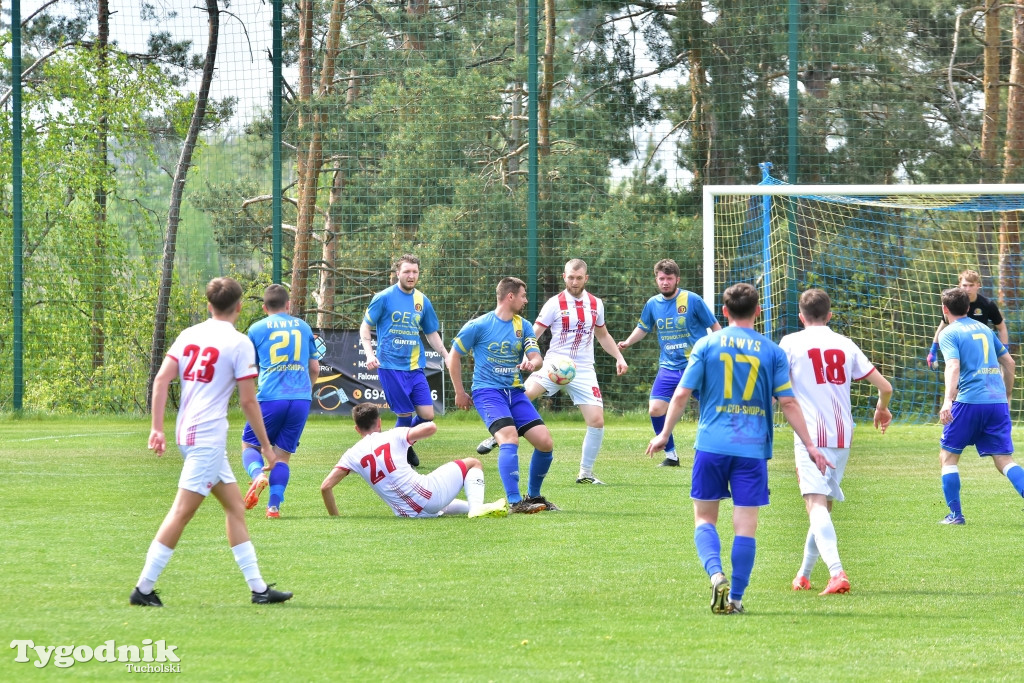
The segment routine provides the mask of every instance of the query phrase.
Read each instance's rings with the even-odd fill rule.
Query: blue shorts
[[[492,435],[501,429],[511,425],[515,426],[520,437],[534,427],[544,423],[535,407],[527,396],[523,388],[506,389],[488,388],[473,389],[472,396],[475,407]]]
[[[683,370],[677,370],[662,368],[660,366],[651,389],[649,398],[652,400],[661,400],[666,402],[670,401],[682,377]]]
[[[271,444],[288,453],[295,453],[299,445],[299,441],[308,417],[311,403],[310,399],[287,399],[260,402],[260,407],[268,437]],[[258,445],[258,440],[248,422],[244,428],[242,436],[243,443]]]
[[[691,498],[702,501],[715,501],[732,497],[735,506],[756,507],[769,505],[768,470],[767,461],[762,459],[719,454],[696,450],[693,467],[691,487]]]
[[[1012,454],[1014,450],[1011,435],[1012,426],[1007,403],[979,404],[962,403],[954,401],[952,405],[952,422],[944,426],[940,444],[943,450],[959,455],[968,445],[975,445],[979,456],[1006,455]]]
[[[663,368],[659,368],[649,396],[650,400],[662,400],[666,402],[670,402],[681,380],[684,371]],[[691,395],[695,400],[699,400],[699,394],[695,389]]]
[[[421,369],[413,370],[394,370],[378,368],[378,377],[391,411],[398,415],[406,415],[414,413],[417,406],[433,406],[433,401],[425,373]]]

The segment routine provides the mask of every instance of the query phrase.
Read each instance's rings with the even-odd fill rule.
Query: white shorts
[[[179,488],[198,493],[204,496],[208,495],[212,488],[219,483],[236,483],[235,478],[229,464],[225,448],[221,446],[215,447],[178,445],[184,457],[184,463],[178,484]]]
[[[798,442],[794,446],[797,476],[801,495],[814,494],[825,495],[828,499],[841,502],[845,499],[840,486],[849,457],[850,448],[829,448],[819,447],[819,451],[834,465],[834,469],[828,467],[824,475],[820,472],[811,460],[805,446]]]
[[[595,369],[591,368],[577,368],[577,373],[574,379],[564,386],[553,383],[543,372],[536,372],[530,375],[526,382],[538,382],[545,390],[547,396],[552,396],[563,390],[571,397],[574,405],[593,405],[603,408],[603,402],[598,384]]]
[[[426,487],[432,494],[430,500],[424,505],[419,517],[436,517],[454,500],[463,488],[465,477],[462,469],[457,462],[453,461],[442,465],[425,476],[427,482]]]

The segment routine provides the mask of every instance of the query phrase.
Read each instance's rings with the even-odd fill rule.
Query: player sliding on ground
[[[839,557],[836,532],[830,514],[834,501],[844,501],[844,495],[840,486],[849,457],[854,425],[851,410],[851,380],[868,380],[879,392],[873,420],[875,427],[885,432],[892,419],[888,406],[893,392],[891,384],[879,373],[853,341],[831,330],[827,325],[832,316],[828,294],[821,289],[808,289],[799,299],[799,316],[806,329],[783,337],[779,345],[788,357],[793,390],[804,416],[808,432],[814,434],[817,447],[835,466],[823,473],[812,463],[802,442],[795,437],[794,449],[798,481],[810,521],[804,549],[803,563],[792,585],[793,590],[808,590],[812,588],[809,578],[819,556],[829,568],[830,580],[820,595],[849,592],[850,584]]]
[[[385,432],[381,430],[380,413],[374,404],[363,403],[352,410],[356,431],[362,438],[344,453],[339,462],[323,481],[320,488],[327,511],[332,517],[339,514],[333,488],[351,472],[355,471],[367,482],[378,496],[400,517],[437,517],[443,514],[466,514],[470,517],[506,517],[509,509],[505,498],[489,504],[484,503],[484,477],[480,461],[472,457],[447,463],[426,475],[418,474],[407,461],[407,450],[416,442],[427,438],[436,432],[435,422],[423,422],[413,427],[396,427]],[[456,499],[459,491],[465,489],[467,501]]]

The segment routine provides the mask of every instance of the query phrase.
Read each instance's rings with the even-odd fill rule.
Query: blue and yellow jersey
[[[259,371],[257,397],[258,401],[312,399],[312,387],[309,375],[309,359],[316,356],[314,337],[310,326],[303,320],[284,313],[276,313],[258,321],[249,328],[247,334],[255,348]]]
[[[707,335],[707,328],[713,326],[717,321],[712,312],[702,299],[692,292],[680,288],[673,297],[667,298],[659,294],[652,297],[646,302],[637,326],[647,334],[656,329],[660,350],[659,365],[665,369],[680,370],[685,369],[694,344],[701,338]]]
[[[489,388],[505,389],[522,386],[521,373],[517,367],[528,353],[540,353],[533,326],[530,321],[517,315],[510,321],[501,320],[493,311],[467,322],[453,340],[451,350],[464,356],[472,352],[474,359],[472,389]]]
[[[953,359],[959,360],[960,370],[956,401],[961,403],[982,404],[1007,403],[1006,391],[998,358],[1008,352],[995,334],[987,325],[968,318],[961,318],[944,328],[939,337],[939,346],[946,362]]]
[[[700,398],[700,413],[695,448],[719,454],[765,459],[772,458],[773,426],[772,397],[795,396],[790,381],[788,358],[780,347],[754,330],[730,325],[705,337],[696,343],[679,385],[698,391]]]
[[[364,315],[363,321],[376,328],[377,340],[376,355],[382,368],[392,370],[413,370],[425,367],[426,359],[419,333],[430,334],[437,331],[439,327],[438,319],[430,301],[416,288],[410,294],[404,291],[396,284],[374,295]]]

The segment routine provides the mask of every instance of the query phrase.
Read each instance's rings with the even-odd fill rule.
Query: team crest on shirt
[[[979,306],[979,308],[976,308],[974,312],[974,315],[980,315],[982,314],[982,310]]]
[[[559,315],[562,317],[568,317],[570,312],[566,309],[562,309],[564,310],[559,311]]]
[[[677,307],[677,312],[680,314],[685,314],[687,310],[687,306],[684,304],[682,304]]]
[[[416,312],[421,312],[424,306],[420,303],[416,303],[414,306],[414,310],[418,311]]]
[[[517,338],[521,338],[523,335],[523,331],[518,329],[514,331]]]

